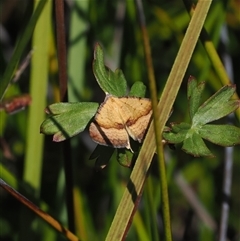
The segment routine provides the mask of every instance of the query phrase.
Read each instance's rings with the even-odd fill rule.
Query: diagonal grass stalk
[[[192,18],[190,22],[186,33],[173,66],[157,108],[157,120],[159,123],[161,133],[166,122],[179,89],[183,78],[191,58],[209,9],[212,1],[208,1],[200,0],[198,3]],[[133,170],[128,184],[122,198],[107,236],[105,240],[124,240],[136,207],[136,202],[141,194],[150,164],[156,148],[153,125],[151,124]],[[166,182],[165,167],[164,160],[162,156],[160,169],[161,177],[161,181]],[[171,240],[171,235],[166,234],[167,240]],[[169,230],[170,226],[166,226],[168,233],[172,231]],[[169,212],[167,211],[163,205],[163,212]],[[162,190],[164,193],[166,190]],[[170,220],[166,222],[170,223]]]

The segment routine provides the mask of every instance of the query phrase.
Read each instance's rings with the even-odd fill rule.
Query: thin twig
[[[32,49],[25,58],[20,65],[18,69],[15,73],[13,80],[12,79],[11,83],[14,83],[18,81],[21,75],[27,67],[28,66],[31,59],[32,55],[34,51]]]
[[[165,162],[163,152],[162,136],[161,132],[161,128],[158,121],[157,108],[158,101],[157,94],[156,80],[155,79],[154,70],[152,60],[150,44],[148,34],[146,27],[145,17],[141,0],[136,0],[137,12],[138,10],[140,24],[142,32],[146,61],[148,73],[149,85],[151,95],[153,114],[153,121],[155,133],[156,144],[156,148],[158,156],[161,191],[162,195],[163,220],[165,231],[165,239],[168,241],[172,240],[170,216],[170,212],[168,192],[168,188],[166,174]]]
[[[66,42],[64,18],[64,5],[63,0],[55,0],[56,23],[57,46],[58,59],[59,69],[59,78],[61,101],[67,101],[68,98],[67,93],[67,68],[66,49]]]
[[[66,48],[64,16],[64,4],[63,0],[55,0],[56,23],[57,47],[58,52],[59,74],[60,95],[61,101],[68,102],[67,87],[67,65]],[[66,182],[66,198],[67,204],[68,222],[69,228],[72,232],[76,232],[75,231],[74,206],[73,191],[72,158],[71,152],[70,141],[66,140],[63,144],[64,165],[64,169]]]
[[[4,189],[19,201],[22,203],[40,217],[54,228],[61,233],[70,240],[73,241],[80,241],[74,234],[64,227],[64,226],[51,216],[42,210],[30,201],[29,200],[14,189],[11,187],[5,182],[0,178],[0,186]]]
[[[228,222],[230,205],[229,204],[229,203],[231,192],[232,176],[233,158],[233,147],[226,147],[225,150],[224,171],[223,178],[223,197],[221,211],[220,229],[219,232],[219,241],[226,241],[227,237]],[[225,51],[222,57],[223,57],[224,64],[226,67],[226,71],[230,77],[230,79],[233,79],[233,76],[232,63],[230,58],[226,51]],[[221,38],[225,46],[229,45],[228,44],[228,36],[227,27],[223,26],[221,34]],[[231,123],[231,115],[229,119]]]
[[[223,188],[223,197],[221,211],[220,229],[219,232],[219,241],[226,241],[227,239],[228,220],[229,216],[229,211],[230,207],[229,204],[231,192],[232,175],[233,157],[233,147],[226,147],[225,150],[225,156],[224,169]]]
[[[195,212],[198,216],[208,228],[214,231],[218,230],[217,229],[217,226],[215,221],[214,220],[210,215],[206,209],[199,200],[193,191],[184,178],[181,173],[176,173],[174,177],[176,185],[179,187],[186,198],[187,200],[190,204]]]
[[[12,79],[8,84],[5,91],[6,92],[10,86],[18,81],[22,74],[28,66],[30,62],[33,52],[33,50],[31,50],[21,63],[15,73]]]

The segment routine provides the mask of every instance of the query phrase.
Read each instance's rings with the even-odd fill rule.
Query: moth
[[[141,143],[143,139],[150,122],[152,114],[152,109],[151,100],[146,98],[130,97],[115,97],[111,95],[107,95],[104,101],[100,106],[94,119],[89,128],[89,132],[92,139],[97,143],[102,145],[111,146],[117,148],[126,148],[132,150],[130,145],[130,141],[129,137],[138,142]]]

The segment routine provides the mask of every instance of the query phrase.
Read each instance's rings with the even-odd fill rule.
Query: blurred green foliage
[[[92,101],[101,103],[105,98],[94,77],[92,67],[94,44],[99,41],[104,48],[106,66],[112,69],[121,68],[130,87],[137,81],[141,81],[148,85],[141,33],[134,1],[112,1],[108,0],[94,1],[76,1],[65,1],[67,49],[68,53],[69,99],[73,101]],[[195,158],[182,152],[177,145],[175,151],[165,147],[170,196],[173,240],[215,240],[221,212],[223,172],[225,157],[225,148],[209,144],[208,146],[216,156],[215,158]],[[67,219],[65,199],[65,182],[63,172],[63,149],[61,144],[52,142],[52,137],[44,136],[44,145],[41,151],[42,169],[36,170],[41,178],[38,190],[34,189],[30,182],[24,182],[27,129],[29,121],[29,112],[28,108],[11,116],[1,110],[0,117],[1,150],[0,155],[0,176],[27,197],[67,226]],[[116,151],[105,169],[96,170],[94,161],[89,158],[95,147],[86,130],[72,139],[73,170],[76,225],[76,234],[82,240],[104,240],[117,208],[131,170],[118,165]],[[151,46],[159,97],[175,58],[189,21],[189,16],[182,1],[152,1],[143,1]],[[232,79],[236,84],[238,95],[240,90],[240,71],[239,67],[240,57],[240,35],[239,8],[237,0],[213,1],[205,26],[220,55],[229,57],[232,68]],[[43,222],[36,215],[28,215],[28,211],[1,188],[0,193],[0,240],[65,240],[65,238]],[[157,163],[153,161],[141,202],[126,240],[162,240],[163,230],[161,218],[161,204]],[[0,1],[1,18],[0,83],[20,35],[24,32],[33,11],[32,1]],[[186,76],[175,103],[169,122],[189,122],[189,115],[187,111],[186,86],[189,75],[195,76],[198,81],[207,81],[203,95],[205,100],[222,87],[200,41],[187,71]],[[49,66],[47,95],[40,91],[31,98],[45,101],[46,106],[59,101],[59,93],[54,12],[51,12],[51,28],[48,55]],[[240,205],[239,192],[240,149],[237,145],[233,150],[233,169],[231,203],[228,227],[228,240],[236,240],[239,235],[239,215]],[[197,215],[183,188],[178,181],[179,175],[183,176],[189,188],[193,190],[199,201],[213,221],[212,226]],[[30,72],[33,67],[30,63],[16,82],[9,87],[4,98],[11,97],[17,94],[28,93],[30,88]],[[22,61],[34,46],[28,43],[21,57]],[[232,123],[239,127],[239,120],[231,118]],[[23,223],[27,215],[30,220],[29,224]],[[37,156],[33,155],[30,160],[34,163]],[[44,109],[36,107],[43,114]],[[227,37],[227,43],[222,40]],[[225,36],[222,29],[226,29]]]

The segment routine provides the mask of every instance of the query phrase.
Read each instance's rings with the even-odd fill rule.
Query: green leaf
[[[191,125],[183,122],[184,123],[176,124],[172,124],[172,132],[163,132],[163,138],[170,143],[175,144],[183,142],[186,137],[186,136],[188,132],[191,127]]]
[[[117,149],[117,159],[120,165],[124,166],[125,167],[131,167],[133,163],[136,159],[136,156],[134,152],[133,154],[130,150],[126,149]]]
[[[214,157],[214,156],[207,147],[202,139],[200,135],[199,135],[194,132],[190,133],[188,133],[187,138],[184,140],[182,149],[187,153],[188,153],[196,157],[203,156],[210,157]]]
[[[189,123],[181,122],[183,123],[179,123],[177,124],[175,123],[171,123],[171,126],[174,133],[175,131],[175,133],[183,131],[188,130],[192,127],[191,126]]]
[[[123,72],[119,69],[118,69],[114,72],[104,65],[104,60],[103,51],[100,45],[97,43],[95,47],[94,56],[93,67],[93,71],[96,79],[100,87],[106,94],[110,94],[118,97],[125,96],[126,94],[127,89],[127,85]]]
[[[194,115],[197,111],[200,105],[201,98],[203,90],[204,90],[205,84],[206,83],[202,82],[198,84],[195,78],[191,76],[190,77],[188,81],[188,90],[187,94],[189,102],[189,108],[190,118],[192,119]]]
[[[199,135],[203,138],[215,144],[223,146],[232,146],[238,144],[240,144],[240,128],[230,125],[215,125],[209,124],[204,126],[198,130]]]
[[[68,112],[73,111],[79,111],[79,109],[82,109],[87,103],[94,104],[96,104],[97,103],[92,103],[88,102],[86,103],[82,102],[58,102],[60,103],[55,103],[48,106],[45,110],[46,113],[49,114],[53,115],[57,115]]]
[[[146,87],[142,82],[138,81],[133,84],[129,93],[129,96],[139,97],[141,98],[145,97],[146,89]]]
[[[98,103],[85,102],[87,103],[81,102],[83,103],[60,103],[54,104],[48,107],[48,109],[53,115],[49,117],[41,124],[40,131],[41,133],[49,135],[54,135],[53,140],[59,142],[76,135],[84,130],[90,120],[96,113],[98,107]]]
[[[240,101],[238,100],[229,100],[234,93],[235,91],[235,86],[228,86],[228,85],[223,87],[216,93],[200,106],[198,110],[194,116],[192,122],[194,126],[201,125],[217,120],[235,111],[240,105]]]
[[[192,77],[190,77],[188,85],[188,94],[190,113],[192,120],[192,125],[186,123],[174,124],[176,123],[171,124],[172,129],[170,131],[163,132],[163,138],[169,143],[177,144],[183,142],[183,146],[182,149],[188,153],[197,156],[205,156],[212,157],[213,155],[206,146],[203,140],[203,138],[215,144],[226,146],[232,146],[240,143],[240,128],[228,125],[207,125],[205,124],[211,121],[216,120],[236,110],[240,104],[240,100],[229,100],[235,91],[235,86],[225,86],[222,88],[199,107],[200,100],[204,86],[204,83],[197,84],[197,81]]]

